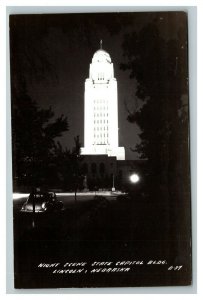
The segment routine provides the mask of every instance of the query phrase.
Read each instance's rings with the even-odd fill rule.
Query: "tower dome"
[[[93,56],[92,62],[94,63],[97,62],[104,62],[111,63],[111,59],[109,54],[104,50],[102,49],[98,49],[100,50],[97,50]]]

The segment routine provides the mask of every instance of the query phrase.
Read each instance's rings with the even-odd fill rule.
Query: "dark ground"
[[[191,264],[190,241],[181,221],[177,216],[180,212],[179,207],[167,206],[161,202],[153,202],[147,197],[140,195],[135,198],[122,196],[115,198],[97,197],[93,200],[88,199],[67,205],[63,211],[47,214],[40,214],[36,216],[35,221],[36,226],[32,229],[32,214],[24,214],[19,212],[22,201],[14,204],[15,288],[45,288],[68,287],[104,287],[137,286],[182,285],[189,285],[191,281]],[[90,273],[95,268],[90,265],[95,262],[112,262],[111,267],[118,261],[139,261],[144,261],[144,265],[132,265],[129,272],[99,273]],[[38,268],[39,263],[60,263],[59,269],[77,269],[81,267],[62,267],[67,262],[87,262],[84,273],[78,274],[52,274],[54,268]],[[147,264],[148,260],[166,261],[163,265]],[[174,270],[174,266],[182,266],[179,271]],[[167,269],[172,266],[172,270]]]

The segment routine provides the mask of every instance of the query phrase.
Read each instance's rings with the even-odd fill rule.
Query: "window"
[[[96,163],[92,163],[91,166],[91,170],[93,174],[96,174],[97,170],[97,166]]]
[[[102,176],[105,172],[105,167],[104,163],[100,163],[99,168],[99,172]]]
[[[83,174],[87,174],[88,172],[88,167],[87,163],[84,163],[82,167]]]

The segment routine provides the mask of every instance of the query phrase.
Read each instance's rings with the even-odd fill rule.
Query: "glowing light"
[[[16,200],[21,198],[25,198],[29,196],[29,194],[19,193],[13,193],[13,200]]]
[[[116,156],[120,160],[125,160],[125,151],[124,147],[119,147],[118,138],[118,110],[117,81],[114,75],[113,63],[111,61],[110,55],[102,49],[100,49],[94,54],[89,71],[89,78],[86,79],[85,84],[85,91],[84,100],[85,104],[84,119],[84,147],[81,148],[81,155],[91,155],[106,154],[109,156]]]
[[[133,174],[130,176],[130,180],[132,183],[136,183],[139,182],[140,178],[138,175],[139,174]]]

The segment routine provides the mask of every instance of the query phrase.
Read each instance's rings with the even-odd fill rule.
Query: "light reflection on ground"
[[[95,192],[77,192],[77,196],[96,196],[94,195],[101,196],[114,196],[127,194],[120,191],[110,192],[112,191],[97,191]],[[26,193],[13,193],[13,200],[16,200],[22,198],[26,198],[30,195]],[[73,196],[76,194],[72,192],[68,192],[70,193],[56,193],[57,196]]]
[[[21,198],[25,198],[29,196],[29,194],[19,193],[13,193],[13,200],[16,200]]]

